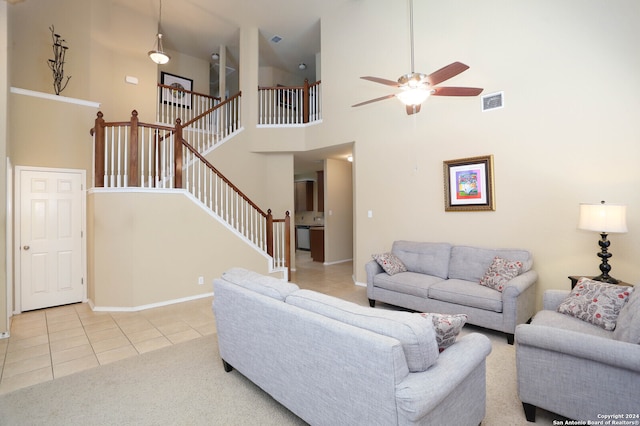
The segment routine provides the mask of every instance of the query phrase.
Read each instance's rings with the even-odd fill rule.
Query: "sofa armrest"
[[[503,309],[503,320],[502,331],[513,336],[517,324],[525,323],[534,316],[536,311],[535,300],[536,296],[535,285],[538,275],[536,271],[530,270],[507,282],[502,293]],[[513,340],[508,341],[513,342]]]
[[[396,396],[399,408],[412,411],[412,417],[418,419],[428,414],[449,396],[456,394],[458,386],[469,376],[481,367],[484,381],[485,367],[485,361],[491,350],[490,340],[484,335],[477,333],[471,333],[457,339],[456,343],[449,347],[441,353],[436,363],[424,372],[411,373],[401,382],[397,386]],[[485,385],[483,381],[481,390],[485,390]]]
[[[371,260],[365,264],[365,269],[367,276],[367,285],[369,286],[373,286],[373,278],[378,274],[384,271],[380,265],[374,260]]]
[[[623,368],[640,373],[640,345],[605,338],[558,328],[531,324],[521,324],[516,329],[516,352],[518,345],[525,345],[539,348],[550,351],[593,361],[616,368]]]
[[[503,291],[503,299],[507,297],[516,297],[520,294],[524,292],[527,288],[535,284],[538,277],[537,272],[533,270],[530,270],[526,272],[515,277],[507,282]]]
[[[555,311],[562,302],[567,298],[571,291],[565,290],[546,290],[543,295],[543,310],[550,310]]]

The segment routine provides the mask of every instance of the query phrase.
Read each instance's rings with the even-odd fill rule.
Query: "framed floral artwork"
[[[161,96],[161,102],[185,108],[191,108],[192,100],[193,80],[183,77],[178,76],[165,72],[161,72],[161,85],[170,87],[162,87]]]
[[[474,157],[444,161],[444,183],[445,211],[495,211],[493,159],[492,155]]]

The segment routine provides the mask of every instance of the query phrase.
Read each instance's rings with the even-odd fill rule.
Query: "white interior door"
[[[84,171],[55,171],[32,169],[23,169],[19,171],[20,199],[19,228],[20,290],[21,310],[24,311],[79,302],[86,296],[83,277],[83,253]]]

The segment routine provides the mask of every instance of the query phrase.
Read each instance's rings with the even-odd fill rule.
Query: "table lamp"
[[[611,243],[607,238],[608,233],[627,233],[626,216],[626,205],[605,204],[604,200],[599,204],[580,204],[579,224],[578,227],[580,229],[599,232],[601,236],[599,243],[601,250],[597,255],[602,260],[599,268],[602,274],[591,279],[608,283],[617,284],[619,281],[609,275],[611,267],[608,263],[608,259],[613,255],[607,251]]]

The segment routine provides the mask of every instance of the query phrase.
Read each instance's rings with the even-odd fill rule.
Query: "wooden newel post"
[[[287,273],[288,281],[291,281],[291,231],[290,227],[291,225],[290,216],[290,212],[286,210],[285,217],[285,262],[287,269]]]
[[[269,209],[267,213],[266,220],[266,232],[267,254],[273,257],[274,249],[274,239],[273,222],[273,218],[271,209]]]
[[[104,123],[103,114],[100,110],[97,114],[93,130],[91,128],[90,134],[94,137],[95,145],[95,174],[94,178],[95,182],[95,187],[104,187],[105,163],[105,128]]]
[[[183,155],[182,142],[182,129],[181,120],[179,117],[176,121],[174,139],[174,161],[175,163],[174,188],[182,188]]]
[[[234,100],[233,105],[234,110],[233,127],[232,129],[229,129],[229,131],[234,131],[240,128],[240,98],[241,92],[239,92],[238,97]]]
[[[139,163],[138,152],[139,148],[138,137],[138,112],[133,109],[130,124],[130,133],[129,156],[129,164],[128,187],[139,187]]]
[[[304,80],[303,103],[303,123],[308,123],[309,121],[310,104],[309,106],[310,99],[310,94],[309,96],[310,87],[308,79]]]

